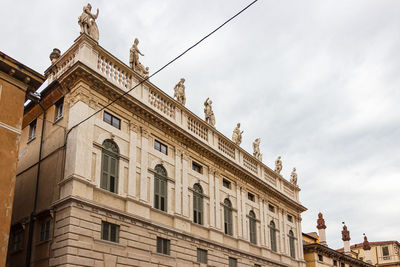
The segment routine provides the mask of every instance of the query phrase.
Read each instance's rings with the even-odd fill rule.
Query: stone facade
[[[217,131],[214,126],[207,123],[147,80],[139,84],[143,77],[100,47],[96,41],[82,34],[69,49],[56,60],[46,72],[50,86],[44,90],[42,101],[50,117],[57,112],[57,103],[64,102],[63,118],[46,126],[43,148],[44,157],[39,187],[39,202],[32,261],[38,266],[227,266],[236,262],[240,266],[304,266],[301,238],[301,213],[307,209],[299,203],[299,188],[291,183]],[[17,182],[20,189],[14,200],[20,209],[13,217],[13,224],[23,229],[30,211],[23,203],[29,203],[33,188],[24,186],[33,183],[38,143],[26,143],[25,136],[29,129],[29,122],[41,114],[36,104],[25,109],[21,150],[28,151],[21,158]],[[21,266],[25,251],[24,247],[8,255],[9,266]],[[111,106],[106,105],[135,85],[139,85]],[[198,262],[198,252],[206,253],[207,264]],[[117,163],[108,169],[108,157],[115,159]],[[46,226],[46,221],[50,221],[49,235]],[[80,123],[91,114],[95,115]],[[101,112],[94,113],[106,106]],[[104,144],[111,144],[111,149]]]
[[[11,219],[17,168],[18,151],[22,126],[23,110],[27,92],[34,91],[44,82],[45,77],[3,53],[0,51],[0,138],[1,142],[0,155],[0,245],[0,266],[5,266],[5,262],[7,254]]]

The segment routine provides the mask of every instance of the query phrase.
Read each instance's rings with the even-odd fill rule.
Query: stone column
[[[319,241],[321,245],[327,246],[326,237],[325,229],[326,229],[325,221],[323,217],[323,214],[320,212],[318,215],[317,226],[319,237]]]
[[[237,237],[244,237],[244,230],[242,227],[242,220],[244,220],[245,216],[243,216],[243,212],[241,206],[242,199],[241,196],[242,187],[238,185],[237,186],[237,198],[237,226],[238,224],[237,231]]]
[[[213,168],[209,168],[209,188],[210,206],[210,227],[214,227],[216,226],[215,221],[215,211],[216,207],[215,202],[215,194],[214,177],[215,169]]]
[[[220,184],[220,179],[219,174],[217,171],[214,173],[215,183],[215,202],[216,220],[216,228],[218,229],[222,229],[221,226],[221,219],[220,202],[221,202],[220,197],[220,188],[219,190]]]
[[[182,152],[180,149],[176,149],[175,152],[175,213],[182,215],[182,192],[181,179],[182,167],[181,158]]]
[[[190,159],[187,153],[185,152],[183,152],[182,172],[182,215],[186,217],[189,217],[189,205],[188,196],[188,167]]]
[[[130,132],[129,153],[129,165],[128,186],[128,196],[135,198],[139,196],[136,196],[136,160],[136,148],[139,129],[139,127],[131,122],[130,125]]]
[[[147,202],[148,202],[148,193],[147,195],[148,189],[148,169],[148,139],[149,135],[148,131],[142,128],[141,129],[141,170],[140,191],[140,200]]]

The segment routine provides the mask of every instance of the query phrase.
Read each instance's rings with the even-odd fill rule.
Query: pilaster
[[[215,194],[214,177],[215,169],[213,168],[209,168],[209,188],[210,206],[210,227],[214,227],[216,226],[215,219],[215,212],[216,208],[215,199]]]
[[[131,122],[130,124],[129,147],[129,163],[128,184],[128,196],[135,198],[137,197],[136,194],[136,156],[137,158],[136,151],[137,141],[138,139],[139,127]]]
[[[181,182],[182,178],[182,163],[181,158],[182,152],[180,149],[176,149],[175,152],[175,213],[182,215],[182,187]]]
[[[140,127],[141,131],[141,165],[140,196],[140,200],[147,202],[148,200],[148,193],[147,195],[148,189],[148,158],[148,141],[149,135],[148,131]]]
[[[185,152],[183,152],[182,172],[182,215],[186,217],[189,217],[189,213],[188,196],[188,167],[190,159],[188,154]]]
[[[246,217],[244,216],[243,218],[243,214],[241,202],[243,201],[241,197],[241,191],[243,190],[241,186],[238,184],[236,188],[237,194],[236,192],[237,206],[237,236],[240,237],[244,237],[242,225],[242,220]]]

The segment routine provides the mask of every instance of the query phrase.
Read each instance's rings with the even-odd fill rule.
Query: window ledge
[[[176,258],[168,254],[165,254],[157,252],[152,252],[152,255],[163,256],[168,257],[174,259]]]
[[[36,139],[36,136],[33,137],[28,139],[27,144],[31,143],[32,141]]]
[[[122,248],[126,248],[126,245],[122,245],[119,243],[114,242],[106,240],[100,239],[96,239],[95,237],[94,241],[97,242],[98,242],[111,245],[117,246]]]
[[[63,116],[62,115],[60,116],[55,118],[54,123],[53,121],[53,125],[60,121],[62,118],[63,120]]]

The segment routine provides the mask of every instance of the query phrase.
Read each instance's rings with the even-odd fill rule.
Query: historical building
[[[366,246],[366,236],[363,243],[355,244],[350,247],[351,251],[355,254],[358,259],[364,260],[369,257],[373,265],[377,266],[394,267],[400,267],[400,256],[399,252],[400,250],[400,243],[397,241],[391,241],[369,242]],[[344,251],[341,249],[337,251]]]
[[[123,63],[98,44],[99,33],[95,21],[99,13],[92,14],[89,4],[79,18],[82,32],[71,47],[62,54],[56,48],[51,55],[52,64],[45,72],[49,85],[43,90],[40,104],[32,103],[25,108],[21,141],[21,153],[14,204],[12,237],[8,261],[9,266],[23,266],[27,260],[33,266],[293,266],[304,266],[301,230],[301,213],[307,209],[300,204],[296,172],[292,172],[292,183],[279,175],[282,165],[280,158],[275,171],[262,163],[258,139],[254,144],[254,153],[250,154],[239,146],[242,132],[236,130],[234,142],[218,132],[210,98],[204,104],[205,120],[201,119],[185,107],[185,87],[183,78],[174,88],[176,100],[147,80],[149,70],[139,61],[139,42],[137,38],[130,50],[130,67]]]
[[[7,254],[13,201],[17,167],[18,151],[21,132],[24,104],[27,93],[37,90],[45,80],[44,76],[26,66],[1,52],[0,53],[0,138],[1,142],[0,153],[0,239],[0,266],[5,266],[5,262]]]
[[[306,267],[321,267],[325,266],[346,267],[372,267],[371,262],[366,259],[359,259],[356,254],[351,252],[349,244],[350,237],[350,233],[347,229],[346,225],[344,225],[342,233],[342,239],[344,242],[344,248],[341,252],[328,247],[326,240],[325,228],[327,228],[322,213],[319,213],[317,223],[318,234],[314,232],[306,234],[303,233],[303,238],[304,258],[306,262]]]

